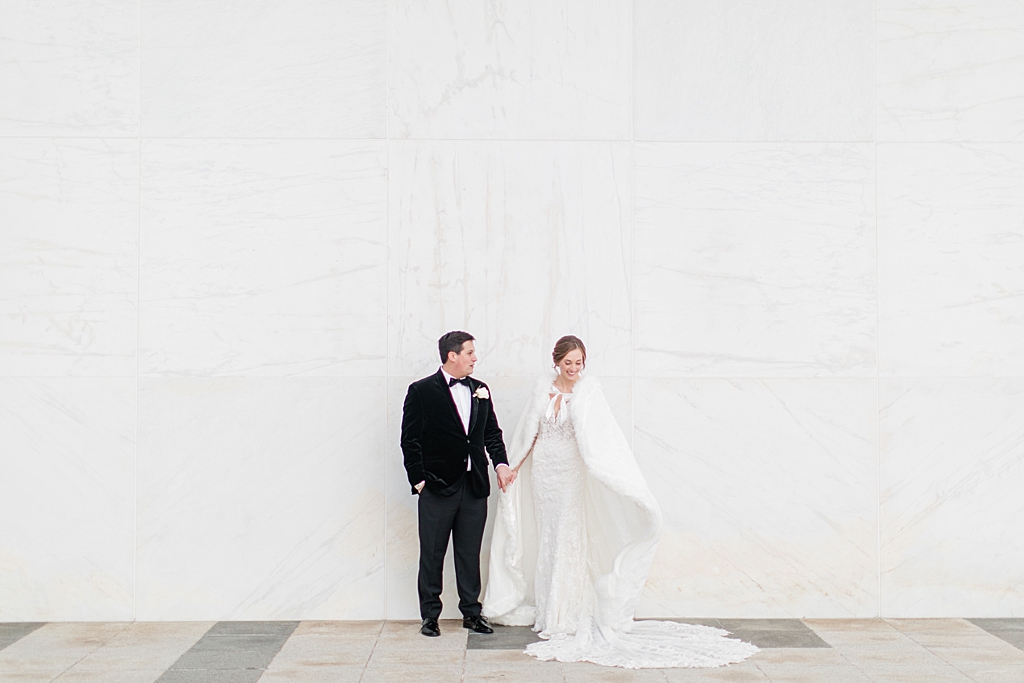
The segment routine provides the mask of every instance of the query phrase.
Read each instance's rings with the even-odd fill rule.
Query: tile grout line
[[[391,178],[390,133],[390,11],[391,3],[385,3],[385,177],[385,231],[384,235],[385,257],[384,271],[385,281],[385,321],[384,406],[385,414],[383,422],[383,455],[385,463],[383,488],[384,492],[383,527],[383,593],[382,600],[384,621],[388,616],[388,578],[389,574],[388,561],[389,521],[390,503],[389,488],[391,464],[388,455],[388,425],[390,413],[390,358],[387,352],[390,344],[390,261],[391,257],[390,230],[390,184]]]
[[[419,143],[434,142],[522,143],[622,143],[635,142],[657,144],[718,145],[825,145],[855,144],[874,145],[926,145],[987,146],[1024,145],[1024,141],[1018,139],[1012,140],[953,139],[945,140],[878,140],[874,139],[846,140],[819,139],[815,140],[708,140],[624,138],[515,138],[475,137],[471,138],[410,137],[398,138],[397,142]],[[91,140],[103,139],[130,140],[138,138],[153,140],[207,141],[212,140],[237,141],[317,141],[364,142],[390,140],[385,137],[276,137],[254,136],[165,136],[117,135],[0,135],[0,140],[19,140],[23,139],[62,140],[74,139]]]
[[[871,39],[873,76],[871,110],[873,128],[871,135],[872,169],[874,173],[874,288],[874,515],[874,560],[876,564],[878,599],[878,616],[882,619],[882,356],[882,252],[879,247],[879,35],[879,0],[871,2]]]
[[[388,620],[383,620],[382,622],[380,631],[378,631],[374,644],[359,676],[358,682],[361,683],[364,678],[370,662],[372,659],[378,645],[385,626]]]
[[[944,663],[954,669],[967,678],[976,683],[979,683],[976,678],[967,673],[960,668],[937,653],[933,651],[931,647],[926,646],[911,635],[901,631],[903,635],[924,649]]]
[[[881,332],[880,321],[880,253],[878,199],[878,171],[877,139],[878,109],[877,96],[878,71],[877,48],[878,43],[877,30],[877,0],[873,4],[873,67],[874,72],[873,95],[873,123],[872,140],[874,183],[875,267],[876,271],[876,352],[875,382],[876,388],[875,431],[876,479],[876,521],[877,611],[878,617],[882,618],[882,535],[881,528],[882,522],[881,499],[882,488],[881,465],[881,395],[880,386],[881,382],[880,363],[881,346],[880,341]]]
[[[635,150],[635,71],[636,67],[635,48],[636,23],[635,0],[631,0],[630,5],[630,120],[630,202],[629,206],[630,250],[629,308],[630,318],[630,429],[630,447],[635,461],[637,456],[636,441],[636,372],[635,368],[636,350],[636,335],[635,331],[637,282],[635,273],[636,251],[636,224],[635,217],[637,209],[636,194],[636,180],[637,168]]]
[[[138,584],[137,567],[138,535],[138,501],[139,495],[138,478],[139,474],[140,410],[140,372],[141,308],[141,221],[142,147],[142,100],[141,96],[142,86],[142,2],[139,0],[138,5],[139,16],[138,21],[139,34],[138,53],[138,66],[139,76],[138,85],[139,105],[137,127],[138,137],[137,141],[138,161],[137,189],[138,193],[137,218],[136,309],[136,362],[135,381],[136,385],[135,428],[134,487],[133,506],[133,571],[132,616],[133,621],[138,618],[137,591]]]
[[[86,658],[100,649],[112,641],[112,640],[125,631],[131,626],[133,622],[129,622],[124,625],[124,627],[106,639],[66,668],[50,681],[56,681],[62,677]]]

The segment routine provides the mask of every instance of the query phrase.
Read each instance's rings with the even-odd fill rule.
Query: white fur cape
[[[567,404],[582,457],[586,465],[585,515],[588,539],[590,571],[596,593],[595,626],[628,632],[655,554],[662,524],[662,514],[643,477],[632,452],[609,407],[599,382],[591,376],[577,381],[571,399]],[[537,538],[533,504],[530,454],[549,400],[554,373],[538,378],[507,453],[511,467],[524,463],[510,491],[500,493],[490,552],[489,578],[483,602],[483,614],[497,623],[512,625],[533,625],[536,614],[533,591]]]

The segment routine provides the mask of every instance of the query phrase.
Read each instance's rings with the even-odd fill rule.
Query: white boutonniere
[[[473,395],[478,399],[485,400],[489,399],[489,393],[486,387],[480,387],[476,389]]]

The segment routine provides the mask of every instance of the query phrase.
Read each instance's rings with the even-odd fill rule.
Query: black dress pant
[[[466,480],[452,496],[443,496],[432,492],[426,488],[419,494],[418,513],[420,552],[418,583],[421,618],[438,619],[442,611],[443,565],[450,535],[452,537],[457,588],[460,599],[459,607],[464,617],[480,616],[481,610],[479,598],[481,589],[480,566],[480,551],[487,513],[487,499],[474,496]]]

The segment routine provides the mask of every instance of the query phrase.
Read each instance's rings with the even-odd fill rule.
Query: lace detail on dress
[[[587,550],[584,516],[585,465],[579,452],[567,405],[562,405],[557,416],[551,414],[542,420],[533,451],[534,500],[538,530],[538,553],[535,581],[537,615],[534,629],[544,637],[559,633],[574,633],[582,623],[589,623],[593,604],[592,586],[586,562]]]
[[[527,653],[542,660],[568,662],[587,661],[603,665],[630,668],[715,667],[744,660],[759,650],[754,645],[725,637],[729,632],[710,627],[659,621],[634,621],[629,632],[597,627],[594,622],[595,590],[588,564],[588,545],[585,509],[586,465],[580,452],[568,403],[571,394],[562,394],[559,413],[553,413],[557,395],[551,397],[532,450],[534,498],[537,524],[538,553],[535,577],[536,620],[533,628],[546,640],[528,646]]]

